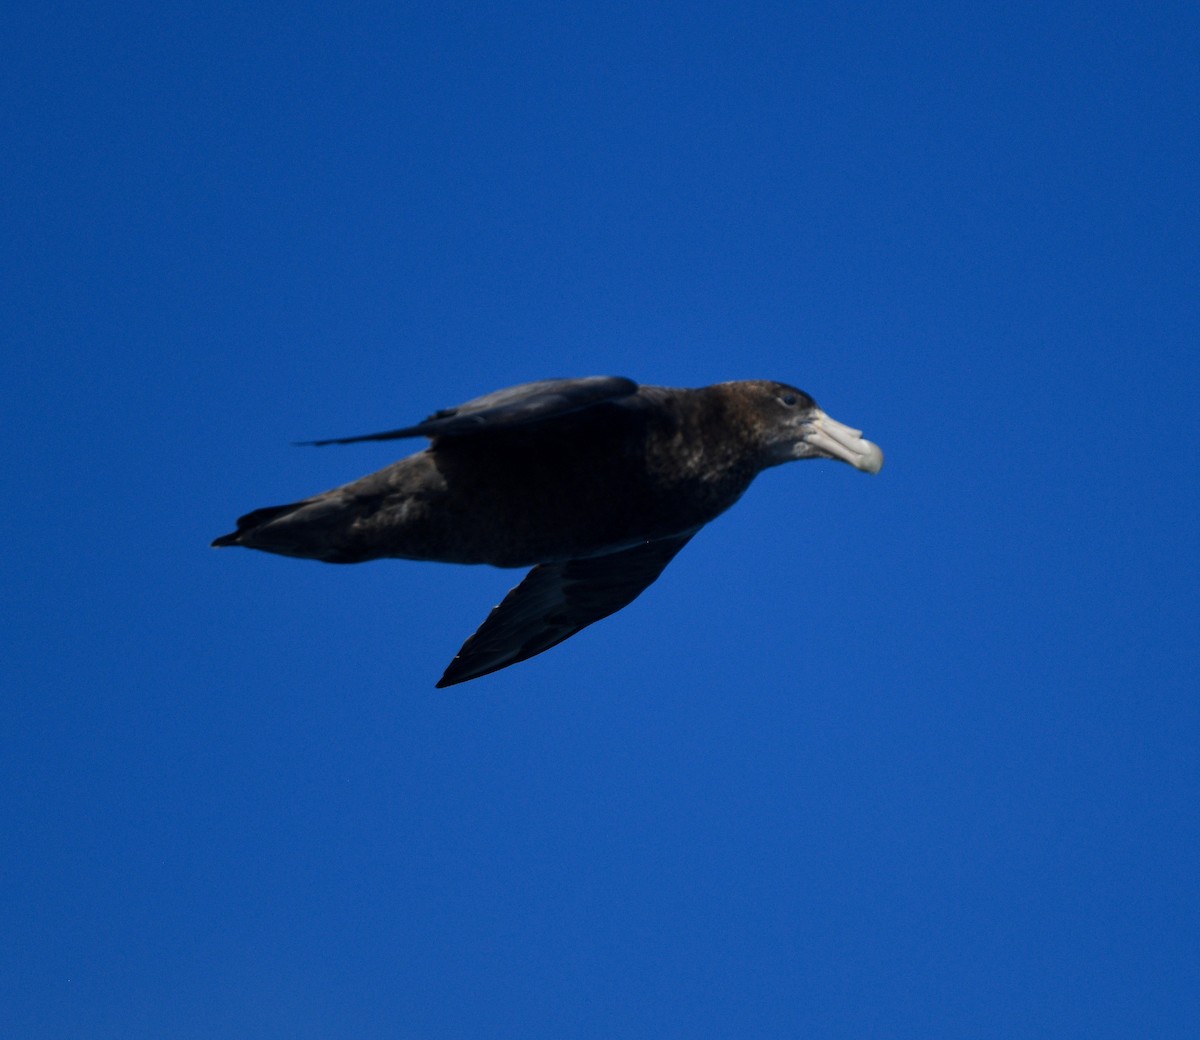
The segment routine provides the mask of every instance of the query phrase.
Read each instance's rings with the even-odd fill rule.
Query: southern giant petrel
[[[539,654],[635,600],[700,528],[734,504],[762,469],[793,460],[830,457],[872,474],[883,466],[882,451],[858,432],[828,417],[806,393],[786,384],[758,380],[729,382],[693,389],[643,386],[620,376],[533,381],[438,411],[420,424],[375,434],[310,442],[317,445],[426,436],[429,447],[354,482],[290,504],[259,509],[238,519],[237,530],[212,542],[337,563],[352,563],[385,557],[532,568],[462,647],[437,685],[443,687],[473,679]]]

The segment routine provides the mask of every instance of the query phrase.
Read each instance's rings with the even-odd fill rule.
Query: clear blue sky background
[[[3,437],[0,1034],[9,1038],[1050,1037],[1200,1036],[1196,397],[1200,365],[1200,15],[1193,3],[851,4],[73,4],[45,0],[9,10],[3,46]],[[345,569],[207,546],[240,512],[315,492],[384,465],[406,445],[295,449],[291,440],[393,427],[494,388],[537,378],[596,372],[679,386],[758,376],[793,382],[884,446],[889,464],[877,479],[828,462],[775,469],[690,545],[637,604],[542,657],[464,687],[434,691],[443,667],[517,573],[389,561]]]

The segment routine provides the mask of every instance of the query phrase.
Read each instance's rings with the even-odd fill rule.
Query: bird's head
[[[845,462],[867,473],[879,473],[885,457],[878,446],[862,437],[862,433],[829,417],[807,393],[789,385],[766,381],[750,381],[736,385],[753,401],[755,421],[766,467],[808,458],[827,458]]]

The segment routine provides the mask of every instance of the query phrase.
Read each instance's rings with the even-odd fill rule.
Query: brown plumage
[[[351,563],[386,557],[533,568],[459,651],[437,686],[470,680],[536,655],[628,604],[649,585],[698,529],[735,503],[760,470],[788,461],[820,457],[839,459],[873,474],[882,466],[882,453],[858,432],[830,419],[806,393],[778,382],[742,381],[690,389],[643,386],[618,376],[540,381],[499,391],[438,412],[416,425],[382,433],[309,443],[322,444],[427,436],[430,447],[349,484],[291,504],[260,509],[239,518],[237,530],[212,542],[337,563]]]

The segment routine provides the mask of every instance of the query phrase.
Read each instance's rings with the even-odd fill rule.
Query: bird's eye
[[[788,406],[793,406],[797,404],[797,396],[793,394],[785,394],[780,399],[782,403]]]

